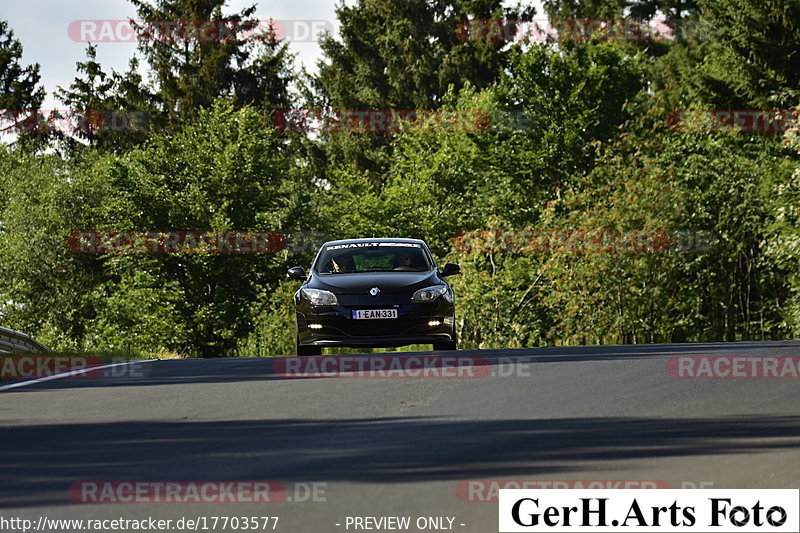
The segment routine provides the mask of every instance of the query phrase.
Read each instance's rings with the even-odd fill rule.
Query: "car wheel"
[[[447,341],[445,342],[437,342],[433,343],[433,348],[435,351],[450,350],[457,350],[457,345],[456,341]]]
[[[296,352],[297,356],[318,356],[322,355],[322,347],[318,346],[307,346],[296,344]]]

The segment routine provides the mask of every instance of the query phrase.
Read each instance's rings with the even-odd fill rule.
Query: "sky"
[[[135,8],[126,0],[0,0],[0,19],[6,20],[23,46],[22,65],[40,63],[42,82],[48,94],[42,107],[48,109],[64,107],[53,95],[58,85],[67,88],[76,76],[76,62],[85,60],[86,42],[80,42],[79,21],[122,21],[136,17]],[[340,0],[228,0],[224,13],[235,13],[253,4],[257,5],[256,18],[263,20],[294,21],[297,31],[311,27],[312,23],[331,29],[335,35],[339,29],[334,10]],[[106,72],[127,70],[129,60],[136,50],[136,43],[122,42],[99,42],[97,46],[97,59]],[[305,66],[309,72],[314,72],[321,53],[318,42],[314,39],[303,40],[295,39],[290,42],[290,51],[296,54],[296,67]],[[349,6],[357,0],[345,0]],[[531,3],[538,6],[542,3],[538,0]]]

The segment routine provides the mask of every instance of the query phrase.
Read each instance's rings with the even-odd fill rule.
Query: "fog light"
[[[432,327],[440,326],[441,325],[441,321],[437,320],[432,320],[428,322],[428,325]]]
[[[313,324],[308,324],[308,328],[311,329],[317,330],[322,329],[323,326],[321,324],[311,323]]]

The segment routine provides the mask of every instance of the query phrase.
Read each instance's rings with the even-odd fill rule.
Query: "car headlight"
[[[452,301],[452,295],[446,285],[436,285],[416,291],[412,297],[412,302],[430,302],[441,296],[445,296],[448,301]]]
[[[308,288],[304,288],[300,290],[302,296],[306,298],[312,305],[327,306],[333,306],[338,305],[338,301],[336,297],[332,292],[323,290]]]

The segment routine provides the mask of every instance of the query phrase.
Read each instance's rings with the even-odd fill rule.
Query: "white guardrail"
[[[0,326],[0,353],[44,352],[50,350],[46,345],[39,343],[29,336],[23,333]]]

